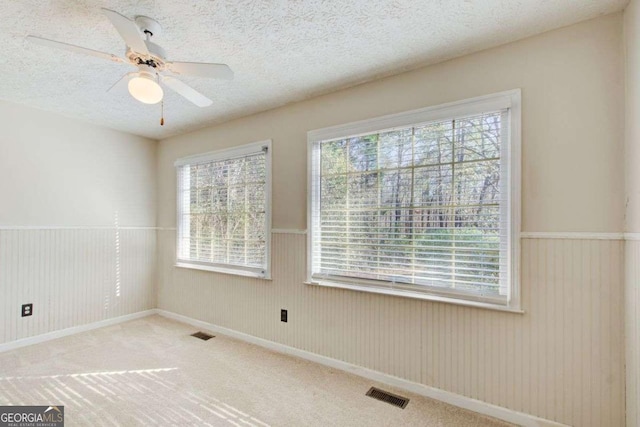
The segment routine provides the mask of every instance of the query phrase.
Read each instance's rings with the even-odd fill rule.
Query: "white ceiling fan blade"
[[[25,38],[30,42],[44,46],[67,50],[73,52],[89,55],[121,63],[127,62],[123,59],[111,54],[82,47],[70,44],[52,40],[29,35]]]
[[[144,38],[135,22],[117,12],[102,7],[103,12],[111,22],[125,42],[132,50],[140,54],[149,55],[149,52],[144,42]]]
[[[168,87],[191,102],[197,106],[202,107],[206,107],[212,105],[212,100],[208,98],[191,87],[179,80],[168,76],[161,76],[161,81]]]
[[[233,71],[225,64],[206,63],[184,62],[168,62],[166,65],[170,71],[177,74],[209,78],[228,79],[228,80],[233,79],[234,75]]]

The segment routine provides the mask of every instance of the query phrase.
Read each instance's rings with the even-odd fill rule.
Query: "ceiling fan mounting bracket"
[[[149,37],[156,36],[160,34],[162,30],[161,25],[155,20],[151,18],[144,16],[138,16],[135,18],[135,22],[139,28],[141,32]]]

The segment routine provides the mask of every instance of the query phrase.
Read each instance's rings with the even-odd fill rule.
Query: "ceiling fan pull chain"
[[[160,125],[163,126],[164,126],[164,98],[161,102],[161,114]]]

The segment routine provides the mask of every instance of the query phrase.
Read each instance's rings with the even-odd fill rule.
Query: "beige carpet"
[[[508,424],[429,399],[374,383],[366,379],[219,335],[207,342],[188,336],[197,329],[157,315],[0,354],[0,405],[64,405],[66,425],[103,426],[175,425],[180,426],[452,426],[460,427],[504,426]],[[365,393],[373,385],[412,399],[404,410],[366,396]]]

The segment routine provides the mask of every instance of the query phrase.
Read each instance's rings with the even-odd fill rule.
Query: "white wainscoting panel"
[[[627,427],[640,426],[640,240],[636,239],[626,241],[625,260],[625,309],[626,319],[625,323],[626,349],[626,401]]]
[[[623,308],[624,242],[620,240],[592,239],[522,239],[522,295],[524,315],[448,304],[338,289],[304,285],[306,235],[275,232],[272,237],[273,281],[263,280],[174,267],[175,249],[175,230],[161,230],[159,234],[159,308],[240,332],[457,394],[564,424],[586,426],[624,426],[624,321]],[[288,309],[288,323],[280,322],[280,308]]]
[[[0,344],[113,318],[154,308],[156,304],[156,230],[152,228],[129,228],[124,229],[108,228],[74,228],[0,229]],[[33,316],[21,318],[21,304],[34,303]]]

